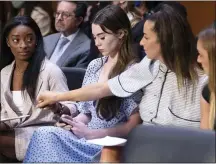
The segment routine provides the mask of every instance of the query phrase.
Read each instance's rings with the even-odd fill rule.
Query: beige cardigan
[[[36,128],[42,126],[53,125],[56,121],[54,118],[54,114],[49,110],[44,110],[37,108],[35,104],[33,104],[28,94],[24,94],[26,95],[23,114],[25,115],[29,113],[30,117],[21,119],[16,119],[11,121],[5,122],[8,125],[15,130],[15,146],[17,159],[21,161],[24,157],[31,137],[33,133]],[[42,92],[47,90],[54,91],[68,91],[68,87],[66,81],[66,79],[60,68],[47,60],[46,59],[41,68],[36,89],[36,97]],[[14,62],[2,69],[1,74],[1,106],[2,110],[1,111],[0,118],[15,117],[19,116],[15,112],[17,108],[13,101],[12,94],[10,89],[12,74],[14,67]],[[73,110],[73,102],[61,102],[67,106]],[[26,91],[23,93],[27,93]]]

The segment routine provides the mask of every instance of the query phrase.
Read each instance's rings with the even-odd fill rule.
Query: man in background
[[[53,34],[48,36],[44,38],[45,50],[47,54],[48,59],[52,62],[56,64],[61,67],[75,67],[86,68],[89,63],[93,58],[89,55],[90,45],[90,41],[88,37],[81,31],[80,27],[82,24],[86,14],[87,6],[84,2],[60,1],[57,5],[57,10],[54,15],[55,17],[55,28],[60,33]]]

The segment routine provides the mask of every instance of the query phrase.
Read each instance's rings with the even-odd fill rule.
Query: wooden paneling
[[[216,21],[216,1],[181,1],[179,2],[185,6],[187,10],[189,23],[191,24],[194,34],[196,35],[204,28],[211,24],[215,19]],[[56,6],[56,1],[53,1],[52,4],[53,9],[55,10]]]
[[[193,31],[196,36],[203,28],[204,28],[208,26],[213,23],[214,20],[216,20],[216,2],[214,1],[181,1],[179,2],[185,6],[187,10],[189,23],[190,23]]]

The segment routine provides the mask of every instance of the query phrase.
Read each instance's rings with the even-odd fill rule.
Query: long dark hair
[[[26,89],[32,101],[36,100],[35,99],[35,92],[37,84],[38,76],[39,75],[41,66],[44,60],[46,55],[45,54],[43,43],[43,39],[42,35],[38,26],[32,18],[28,16],[18,16],[13,18],[6,24],[6,25],[3,31],[2,37],[1,40],[1,51],[0,70],[1,70],[6,66],[12,63],[15,59],[13,54],[7,44],[6,40],[8,36],[12,29],[20,25],[22,25],[27,26],[33,30],[36,36],[36,47],[34,52],[30,58],[29,59],[29,63],[26,70],[25,70],[22,83],[22,93]]]
[[[186,91],[190,84],[196,85],[198,77],[197,69],[199,68],[197,61],[196,41],[189,24],[186,18],[186,15],[179,9],[175,7],[171,7],[170,4],[162,3],[158,5],[156,12],[151,15],[149,15],[146,19],[151,21],[155,23],[153,29],[157,35],[159,44],[161,45],[162,56],[164,61],[168,68],[176,74],[178,84],[178,88],[186,87]]]
[[[95,17],[91,23],[99,25],[104,32],[109,33],[108,30],[112,31],[112,33],[117,34],[119,30],[123,30],[125,34],[120,48],[119,53],[118,59],[116,64],[110,72],[109,76],[107,77],[110,79],[123,72],[130,63],[135,62],[136,58],[132,50],[132,46],[131,45],[132,41],[131,32],[131,27],[130,22],[126,14],[123,9],[122,9],[118,6],[112,5],[108,5],[97,13]],[[104,119],[109,120],[116,116],[116,115],[119,110],[121,105],[122,99],[114,96],[110,96],[112,97],[103,98],[98,101],[96,110],[98,115],[101,119],[100,114]]]

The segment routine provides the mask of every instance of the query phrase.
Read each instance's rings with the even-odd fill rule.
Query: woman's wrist
[[[64,101],[68,101],[64,99],[66,98],[63,96],[65,96],[65,92],[58,92],[55,97],[55,99],[54,97],[55,102]]]
[[[58,92],[56,96],[56,100],[55,98],[56,102],[63,101],[77,101],[73,99],[75,99],[74,95],[74,91],[68,91],[64,92]]]
[[[106,136],[107,136],[107,132],[106,129],[89,129],[86,133],[85,138],[90,139],[102,138]]]
[[[55,96],[54,97],[54,101],[57,102],[61,101],[60,98],[60,96],[61,92],[57,92]]]

